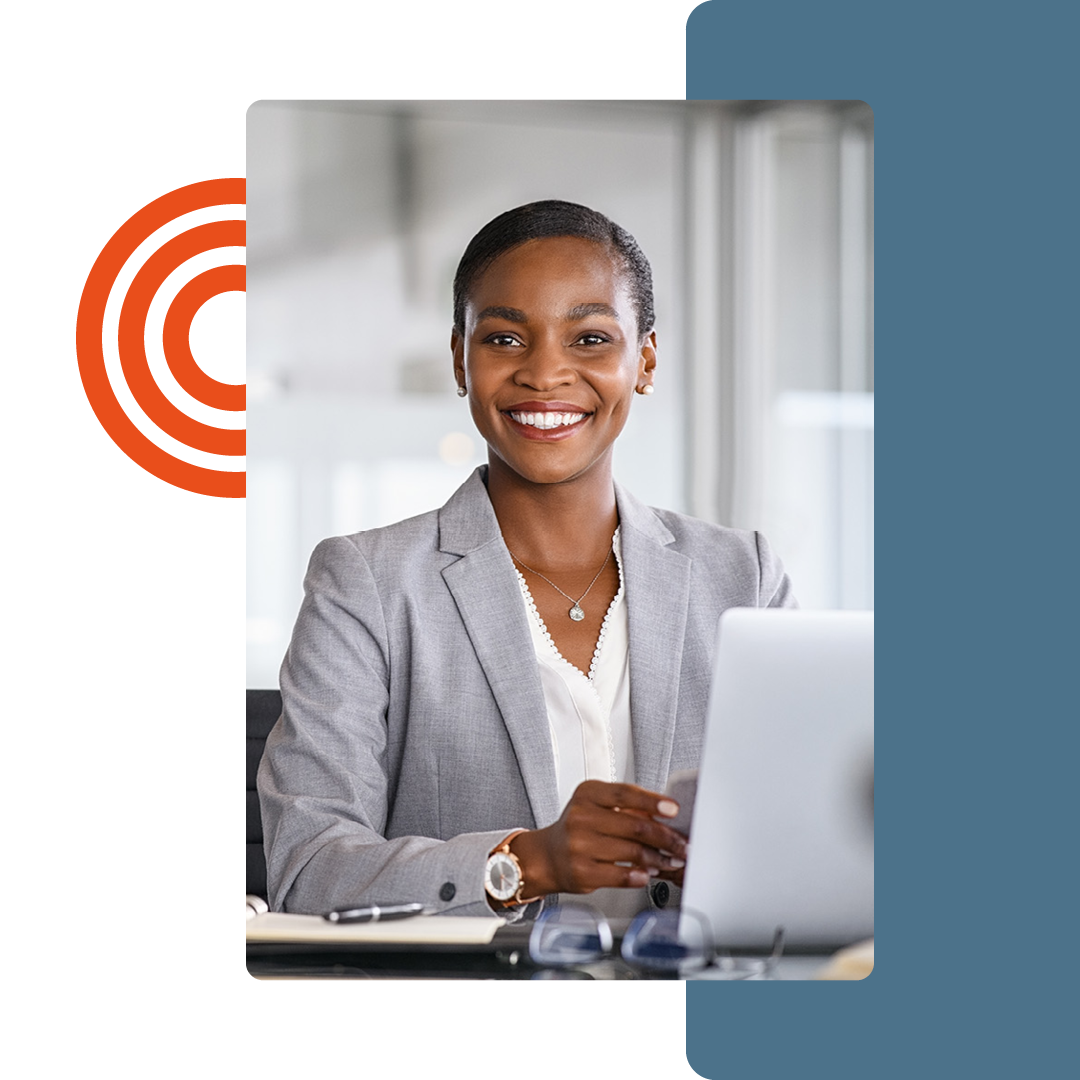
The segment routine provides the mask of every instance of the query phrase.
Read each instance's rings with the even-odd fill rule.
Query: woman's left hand
[[[663,880],[668,881],[682,888],[685,869],[685,865],[681,865],[676,868],[660,868],[653,878],[653,880]],[[682,857],[679,861],[684,863],[688,853],[685,847],[681,851]],[[641,814],[641,812],[627,809],[623,809],[621,812],[631,814]],[[678,835],[683,836],[680,832]]]

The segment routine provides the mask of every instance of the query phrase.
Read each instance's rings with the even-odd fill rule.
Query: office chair
[[[267,898],[267,877],[260,806],[256,786],[256,779],[267,736],[281,714],[282,700],[279,690],[248,690],[246,700],[247,734],[246,768],[247,832],[246,869],[247,894]]]

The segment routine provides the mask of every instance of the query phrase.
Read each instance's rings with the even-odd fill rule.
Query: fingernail
[[[670,800],[664,799],[657,804],[657,810],[660,815],[670,817],[674,817],[678,814],[679,810],[678,804]]]
[[[676,858],[672,858],[667,861],[671,869],[679,869],[685,866],[684,860]]]
[[[649,877],[654,877],[659,875],[660,870],[654,867],[650,867],[648,870]]]
[[[649,880],[649,875],[644,871],[636,869],[629,872],[628,878],[631,885],[636,886],[643,886],[647,884]]]

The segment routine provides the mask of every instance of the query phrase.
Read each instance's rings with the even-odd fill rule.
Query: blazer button
[[[652,887],[652,898],[654,903],[657,908],[665,908],[670,898],[670,889],[668,883],[662,881],[655,883]]]
[[[449,902],[456,896],[456,886],[451,882],[445,882],[441,887],[439,891],[439,896],[442,901]]]

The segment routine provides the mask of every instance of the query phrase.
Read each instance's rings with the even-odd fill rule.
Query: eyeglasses
[[[784,930],[778,927],[768,957],[733,956],[725,951],[717,955],[709,921],[701,912],[685,909],[644,910],[632,920],[622,940],[620,955],[628,965],[648,972],[682,976],[709,969],[708,977],[725,980],[772,980],[783,950]],[[614,954],[614,936],[606,917],[588,904],[571,902],[545,909],[538,918],[530,934],[529,953],[534,962],[546,968],[563,968],[595,962]]]
[[[685,910],[644,910],[633,919],[622,940],[620,955],[632,967],[648,971],[683,975],[709,966],[714,955],[711,931],[707,919],[697,911]],[[567,903],[543,910],[530,934],[529,953],[534,962],[544,967],[560,967],[591,963],[614,953],[614,938],[609,923],[602,914],[587,904]]]

